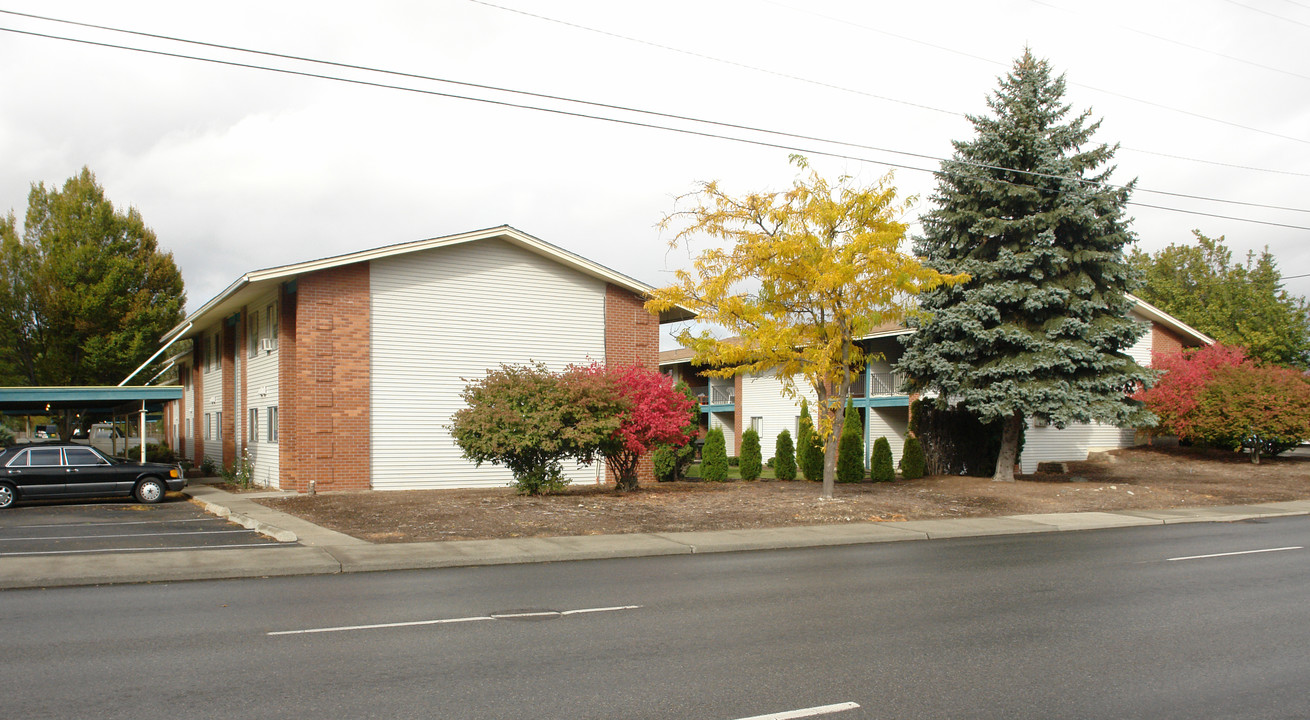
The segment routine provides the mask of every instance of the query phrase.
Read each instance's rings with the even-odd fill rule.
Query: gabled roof
[[[646,296],[655,288],[507,225],[496,227],[453,235],[395,244],[326,258],[257,270],[246,273],[168,332],[161,340],[165,341],[194,327],[206,327],[219,319],[235,313],[252,298],[301,275],[356,263],[382,259],[410,253],[490,239],[499,239],[636,294]],[[660,323],[691,319],[692,313],[680,308],[661,314]]]
[[[1190,326],[1159,308],[1131,294],[1126,295],[1136,304],[1135,311],[1148,319],[1158,323],[1178,333],[1196,340],[1199,344],[1210,345],[1215,343],[1214,339]]]
[[[1203,345],[1214,344],[1215,340],[1195,329],[1159,308],[1131,294],[1126,296],[1136,304],[1132,310],[1152,321],[1160,324],[1179,334],[1186,336]],[[871,332],[859,338],[859,341],[914,333],[913,329],[898,323],[888,323],[873,329]],[[659,352],[659,362],[661,366],[677,364],[690,361],[695,354],[690,348],[678,348]]]

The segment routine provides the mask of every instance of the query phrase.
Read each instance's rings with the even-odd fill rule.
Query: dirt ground
[[[834,500],[820,501],[818,483],[763,481],[649,483],[636,492],[616,494],[611,486],[576,486],[555,497],[523,497],[508,489],[327,493],[311,496],[258,499],[261,503],[359,538],[379,543],[754,528],[861,522],[890,522],[919,519],[999,516],[1015,514],[1239,504],[1310,498],[1310,456],[1267,458],[1258,466],[1232,453],[1141,447],[1103,454],[1086,462],[1068,463],[1068,472],[1021,476],[1016,483],[995,483],[986,478],[936,476],[913,481],[837,485]]]

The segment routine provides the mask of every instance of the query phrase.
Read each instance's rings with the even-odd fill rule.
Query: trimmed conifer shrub
[[[873,445],[871,475],[874,482],[889,482],[895,480],[895,470],[893,464],[893,458],[889,443],[886,437],[879,437]]]
[[[792,437],[788,430],[783,430],[777,437],[775,445],[775,455],[772,461],[776,479],[783,481],[792,481],[796,479],[797,467]]]
[[[901,476],[907,480],[917,479],[923,477],[925,473],[925,461],[922,447],[917,437],[909,434],[904,443],[902,457],[900,463]]]
[[[824,458],[824,443],[811,418],[806,400],[802,399],[800,423],[797,451],[797,460],[803,475],[808,481],[822,481]]]
[[[836,482],[851,483],[863,482],[865,476],[865,471],[863,451],[863,428],[858,413],[855,409],[852,402],[848,400],[844,416],[838,447],[837,470]]]
[[[707,433],[705,442],[702,451],[702,461],[701,474],[704,481],[723,482],[728,479],[728,463],[725,438],[721,428],[714,428]]]
[[[743,432],[741,448],[739,459],[739,471],[742,480],[751,481],[759,479],[762,469],[762,452],[758,433],[753,429],[748,429]]]

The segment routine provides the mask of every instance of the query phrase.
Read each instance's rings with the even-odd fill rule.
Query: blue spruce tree
[[[1149,381],[1149,374],[1125,353],[1144,331],[1128,317],[1132,276],[1123,250],[1135,240],[1123,211],[1133,186],[1108,185],[1115,148],[1090,142],[1100,123],[1086,111],[1068,120],[1064,76],[1053,77],[1048,63],[1025,52],[988,101],[991,114],[970,118],[977,136],[970,141],[954,141],[955,155],[942,163],[933,200],[936,207],[923,217],[924,236],[916,239],[916,251],[929,267],[943,272],[971,274],[970,282],[919,294],[920,304],[929,313],[906,340],[907,350],[898,365],[916,391],[935,390],[940,398],[956,399],[985,422],[1003,422],[1001,445],[993,480],[1011,480],[1025,416],[1041,418],[1058,427],[1094,420],[1123,425],[1135,422],[1137,411],[1125,394],[1135,383]]]

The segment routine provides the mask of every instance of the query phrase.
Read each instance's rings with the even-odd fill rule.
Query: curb
[[[287,543],[297,542],[299,538],[294,532],[287,530],[238,512],[234,512],[229,508],[188,493],[191,502],[196,503],[206,512],[235,523],[247,529],[257,532],[278,542]]]

